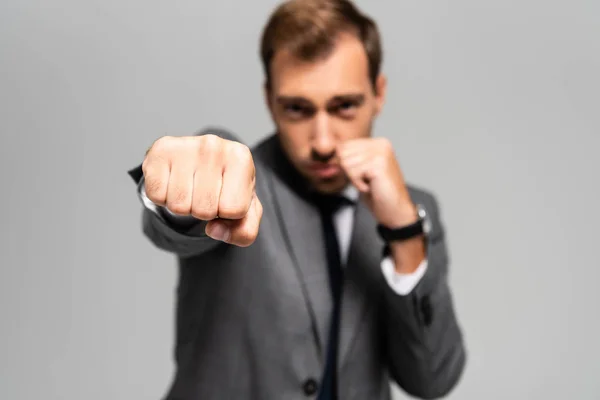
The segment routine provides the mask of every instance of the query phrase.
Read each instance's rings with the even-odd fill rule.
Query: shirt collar
[[[340,193],[340,195],[346,198],[354,203],[358,200],[360,194],[358,190],[355,186],[348,184]]]

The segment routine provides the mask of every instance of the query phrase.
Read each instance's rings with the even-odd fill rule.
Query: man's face
[[[325,193],[333,193],[341,190],[350,182],[340,167],[336,151],[338,145],[348,140],[369,137],[374,119],[383,106],[385,90],[385,79],[379,76],[376,93],[369,77],[368,58],[362,43],[353,35],[341,35],[334,50],[326,59],[313,62],[298,60],[290,52],[283,50],[276,52],[271,65],[271,90],[266,90],[267,102],[273,119],[277,127],[283,148],[295,168],[319,191]]]

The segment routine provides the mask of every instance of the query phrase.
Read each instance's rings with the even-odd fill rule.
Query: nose
[[[321,155],[333,155],[336,147],[336,138],[331,128],[330,119],[326,113],[322,113],[317,115],[314,121],[314,129],[312,146],[314,151],[315,152]]]

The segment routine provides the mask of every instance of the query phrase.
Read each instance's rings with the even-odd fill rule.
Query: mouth
[[[313,175],[322,179],[327,179],[332,178],[340,174],[341,170],[340,165],[328,164],[316,163],[312,163],[307,166]]]

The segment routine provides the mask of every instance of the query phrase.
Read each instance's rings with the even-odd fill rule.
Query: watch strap
[[[379,224],[377,228],[378,233],[382,239],[386,242],[399,241],[404,241],[416,237],[425,233],[422,219],[420,219],[412,224],[403,227],[397,228],[390,228],[386,226]]]

